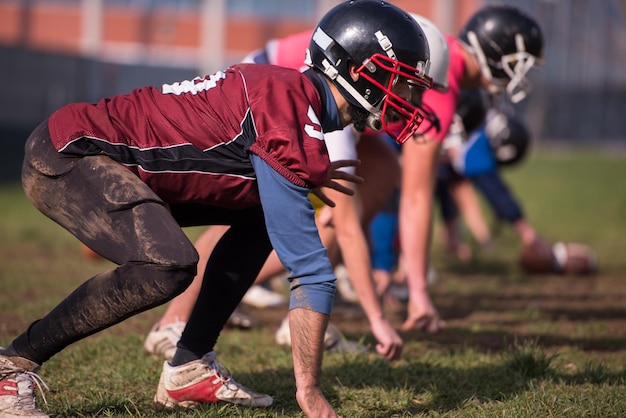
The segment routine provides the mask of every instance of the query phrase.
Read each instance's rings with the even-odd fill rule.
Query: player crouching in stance
[[[426,74],[430,57],[424,34],[414,19],[397,7],[378,0],[354,0],[337,5],[323,17],[313,34],[309,50],[311,70],[304,72],[264,65],[236,65],[212,75],[157,88],[148,86],[92,104],[78,103],[62,107],[32,133],[26,144],[22,178],[25,193],[38,209],[118,267],[90,278],[0,352],[0,417],[48,417],[35,403],[35,373],[42,364],[69,345],[146,310],[169,301],[187,287],[195,275],[199,256],[181,227],[220,224],[232,226],[220,240],[207,263],[204,284],[172,360],[164,365],[156,400],[160,404],[185,406],[222,401],[253,406],[267,406],[273,403],[272,397],[254,392],[236,383],[215,361],[214,345],[224,324],[254,280],[273,247],[288,270],[291,284],[290,319],[297,401],[307,417],[338,416],[320,389],[323,339],[335,292],[335,277],[316,228],[309,192],[323,186],[334,187],[333,178],[359,179],[339,172],[330,164],[322,133],[337,130],[353,122],[358,129],[367,126],[385,130],[400,142],[409,139],[424,118],[424,110],[411,102],[412,90],[429,88],[432,82]]]

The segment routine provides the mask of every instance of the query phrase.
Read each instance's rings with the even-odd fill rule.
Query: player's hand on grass
[[[309,389],[298,389],[296,393],[296,399],[302,410],[308,418],[340,418],[326,399],[319,388],[311,388]]]
[[[313,189],[311,192],[321,200],[325,204],[331,207],[335,207],[335,203],[323,192],[322,188],[325,187],[330,188],[351,196],[355,193],[353,189],[336,181],[339,180],[344,180],[356,184],[362,184],[364,180],[362,177],[340,170],[340,168],[360,165],[360,160],[339,160],[331,162],[329,172],[328,181],[320,187]]]
[[[445,327],[445,322],[440,317],[427,292],[423,292],[417,300],[411,299],[408,304],[408,317],[402,326],[402,330],[407,331],[412,329],[416,329],[424,331],[428,333],[434,333],[439,331]]]
[[[376,350],[378,354],[391,361],[398,360],[401,358],[403,350],[403,341],[394,328],[386,319],[383,318],[377,321],[371,323],[371,329],[374,336],[377,339]]]
[[[372,270],[372,274],[375,286],[376,294],[380,297],[384,297],[390,289],[392,283],[392,279],[391,272],[381,269],[376,269],[376,268]]]

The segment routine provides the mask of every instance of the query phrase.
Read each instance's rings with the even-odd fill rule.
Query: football
[[[553,251],[557,264],[557,272],[568,275],[588,275],[597,272],[597,258],[594,252],[587,246],[579,243],[565,242],[556,242],[553,247]]]
[[[553,273],[558,270],[558,263],[554,253],[552,245],[542,239],[537,239],[532,244],[524,246],[519,257],[519,265],[526,273],[535,274],[544,274]]]
[[[539,239],[533,243],[523,248],[519,258],[519,265],[526,273],[535,274],[544,274],[555,273],[567,275],[588,275],[597,272],[597,258],[594,252],[587,246],[579,243],[567,242],[558,242],[552,245],[543,240]]]

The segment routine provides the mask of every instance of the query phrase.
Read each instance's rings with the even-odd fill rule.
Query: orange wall
[[[80,8],[74,5],[35,3],[29,13],[25,13],[19,2],[9,0],[0,2],[0,44],[21,46],[40,50],[59,51],[71,53],[80,53],[81,21]],[[148,46],[163,47],[174,46],[186,48],[195,48],[199,46],[201,30],[197,13],[165,9],[159,9],[150,14],[142,13],[133,8],[110,7],[105,9],[103,21],[103,43],[138,44]],[[273,37],[279,37],[310,28],[316,23],[312,20],[273,21],[247,18],[231,18],[226,25],[225,48],[227,53],[249,51],[263,46],[266,40]],[[419,13],[431,18],[435,10],[435,0],[393,0],[392,2],[410,12]],[[478,0],[457,0],[452,3],[456,10],[454,20],[454,31],[458,31],[461,25],[471,14],[482,1]]]
[[[80,10],[73,5],[39,4],[31,9],[30,13],[25,13],[25,9],[15,2],[3,2],[0,6],[0,43],[8,45],[24,45],[35,49],[52,50],[78,51],[80,36]]]
[[[75,8],[68,5],[64,6],[59,5],[55,6],[45,5],[36,9],[32,15],[31,31],[29,35],[29,43],[34,47],[40,49],[44,49],[57,46],[62,49],[73,49],[77,48],[80,37],[80,11]]]
[[[0,41],[4,44],[15,44],[19,43],[20,37],[20,9],[17,4],[9,3],[0,3]]]
[[[231,50],[248,51],[263,47],[267,39],[283,37],[295,33],[310,29],[314,26],[314,22],[299,21],[301,22],[281,22],[281,24],[276,24],[276,22],[251,19],[240,19],[230,20],[227,25],[226,47]]]
[[[21,45],[31,48],[76,53],[80,52],[81,22],[80,8],[70,5],[52,5],[37,3],[27,15],[18,2],[1,2],[0,7],[0,44],[9,45]],[[106,8],[103,18],[103,41],[119,43],[140,43],[155,46],[197,47],[200,39],[200,23],[196,13],[165,10],[157,11],[150,15],[132,9],[118,8]],[[304,21],[291,21],[279,22],[254,19],[232,18],[226,25],[226,49],[249,50],[262,46],[266,39],[285,35],[309,28],[315,23]]]
[[[435,0],[423,0],[419,1],[413,0],[391,0],[391,4],[392,3],[405,10],[409,12],[414,13],[420,14],[426,16],[431,16],[433,9]]]

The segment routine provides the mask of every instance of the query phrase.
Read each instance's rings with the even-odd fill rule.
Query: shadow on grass
[[[579,372],[568,374],[558,373],[552,366],[554,356],[545,355],[542,347],[529,339],[506,347],[501,354],[501,361],[491,364],[463,367],[442,365],[442,360],[412,362],[402,367],[394,367],[383,360],[366,361],[361,358],[353,358],[340,365],[324,369],[325,376],[333,376],[344,387],[378,390],[386,394],[393,394],[400,388],[411,393],[395,406],[390,409],[388,404],[377,411],[375,404],[369,405],[364,417],[430,415],[433,411],[442,414],[461,409],[470,401],[489,402],[505,401],[524,391],[531,390],[538,383],[544,381],[559,382],[568,385],[623,385],[626,381],[626,370],[619,372],[613,372],[601,366],[589,365]]]
[[[626,371],[616,372],[600,365],[586,364],[578,370],[562,373],[553,366],[553,356],[545,354],[543,342],[529,339],[506,338],[499,334],[491,337],[500,344],[499,350],[492,350],[489,361],[476,357],[475,353],[488,347],[476,347],[466,342],[464,346],[472,349],[447,350],[439,348],[423,355],[408,355],[399,363],[390,363],[374,355],[362,355],[331,353],[325,354],[323,374],[323,391],[332,404],[339,408],[342,416],[352,416],[349,411],[356,411],[358,417],[407,416],[441,414],[462,409],[469,402],[504,402],[523,392],[531,390],[540,382],[556,382],[567,385],[625,385]],[[205,405],[196,409],[168,410],[152,406],[152,399],[160,371],[160,361],[144,358],[137,349],[136,359],[126,367],[116,367],[110,376],[94,376],[72,392],[58,392],[49,397],[52,416],[67,416],[68,411],[75,417],[116,416],[169,417],[233,417],[252,418],[286,416],[302,417],[302,413],[295,399],[295,383],[292,369],[288,367],[270,367],[261,372],[237,373],[237,365],[233,364],[236,380],[245,385],[274,396],[275,404],[269,408],[249,408],[227,404]],[[452,330],[449,335],[458,335],[460,330]],[[65,361],[74,362],[74,357],[68,357]],[[99,349],[102,345],[94,342],[93,346]],[[55,366],[63,368],[66,364],[62,363]],[[289,351],[285,347],[275,349]]]
[[[518,353],[505,356],[500,364],[463,367],[446,366],[426,361],[414,362],[401,367],[393,366],[381,359],[372,360],[367,357],[346,358],[341,364],[324,368],[324,380],[323,389],[328,399],[338,408],[344,408],[344,416],[350,402],[354,401],[367,408],[358,410],[358,417],[407,416],[441,414],[462,409],[469,401],[490,402],[506,401],[527,390],[532,390],[532,386],[543,381],[558,381],[568,385],[623,385],[626,379],[626,373],[610,372],[600,367],[590,367],[574,374],[565,375],[557,373],[551,368],[550,359],[533,352],[526,356]],[[106,399],[93,399],[80,407],[72,409],[74,416],[86,417],[103,416],[209,417],[248,417],[303,416],[294,396],[275,397],[275,404],[268,408],[249,408],[224,404],[208,405],[193,409],[164,409],[139,403],[120,394]],[[256,374],[238,374],[239,380],[261,382],[269,393],[293,393],[294,386],[292,369],[279,368]],[[399,389],[402,393],[397,400],[385,401],[378,398],[377,393],[388,399],[394,397]],[[343,388],[339,394],[337,387]],[[347,396],[346,400],[340,398]]]
[[[515,338],[521,338],[529,340],[535,340],[545,348],[569,346],[584,351],[588,351],[612,353],[623,352],[626,346],[626,340],[622,337],[597,337],[593,338],[585,337],[572,337],[556,336],[533,333],[528,333],[523,335],[502,331],[470,331],[466,329],[454,328],[449,328],[436,335],[411,337],[412,333],[403,334],[404,339],[425,340],[431,345],[449,349],[459,349],[470,346],[483,353],[497,353],[506,349],[507,342]]]

